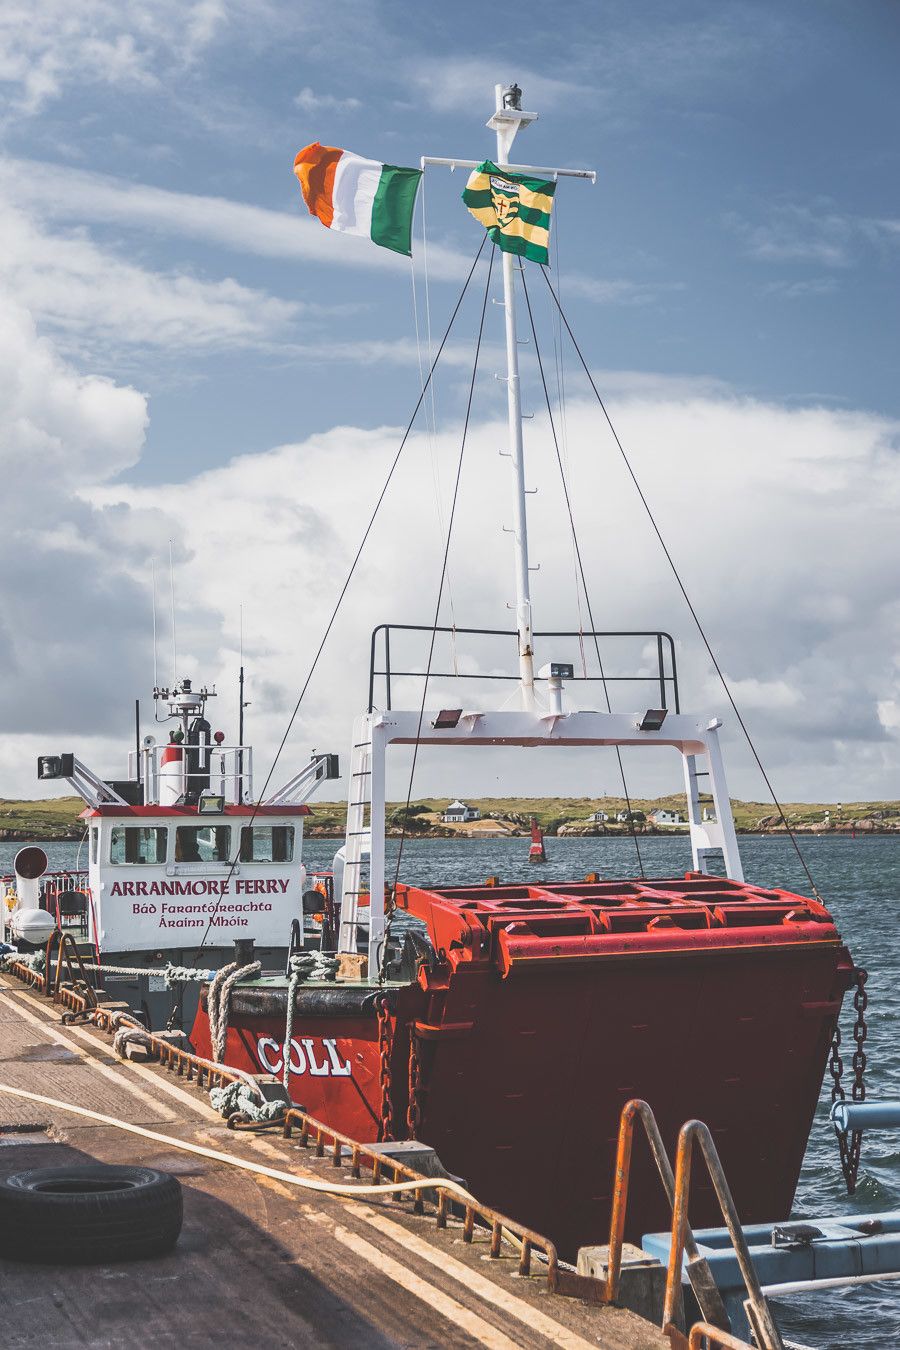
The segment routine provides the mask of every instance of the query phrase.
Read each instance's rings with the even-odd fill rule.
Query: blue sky
[[[422,155],[489,155],[493,82],[517,79],[540,118],[516,143],[518,160],[596,167],[597,186],[564,182],[557,195],[555,272],[581,345],[633,428],[663,514],[673,480],[692,474],[699,495],[719,499],[726,539],[746,530],[745,551],[727,559],[670,521],[735,678],[757,682],[748,692],[793,794],[897,795],[896,555],[886,506],[895,499],[900,194],[897,63],[900,12],[894,3],[521,3],[515,8],[352,1],[324,7],[266,0],[162,0],[149,7],[126,0],[48,0],[37,12],[13,3],[0,16],[0,189],[7,452],[30,515],[39,502],[54,542],[26,533],[40,598],[19,614],[26,583],[19,568],[0,639],[20,688],[29,688],[41,648],[36,625],[52,623],[75,673],[68,688],[47,686],[28,737],[71,723],[98,671],[75,630],[76,596],[60,600],[53,577],[68,566],[60,539],[79,537],[86,624],[110,629],[105,651],[128,686],[146,680],[146,578],[150,558],[173,533],[190,583],[181,587],[197,659],[230,670],[237,602],[259,609],[255,656],[270,696],[272,737],[302,657],[259,596],[263,580],[244,558],[250,598],[202,577],[204,500],[228,498],[231,461],[249,457],[263,476],[279,446],[300,446],[298,484],[321,482],[323,495],[297,504],[337,571],[343,562],[338,486],[320,475],[315,456],[346,426],[349,443],[405,422],[419,386],[409,263],[328,232],[307,216],[290,168],[297,148],[316,139],[401,165]],[[464,176],[431,169],[426,184],[431,319],[439,332],[480,234],[459,200]],[[453,427],[476,315],[467,309],[437,400],[439,429]],[[827,714],[796,754],[779,741],[778,710],[797,707],[781,686]],[[765,445],[768,508],[741,518],[740,503],[754,498],[754,422],[787,440],[780,479],[777,445]],[[783,563],[766,610],[742,567],[775,546]],[[789,607],[827,574],[809,633]],[[321,695],[314,716],[337,729],[354,703]],[[489,365],[478,388],[485,426],[501,409]],[[234,524],[241,540],[274,539],[274,517]],[[823,506],[819,532],[791,526],[808,508],[810,491]],[[299,604],[311,629],[326,601],[328,572],[319,593]],[[595,561],[600,578],[629,573],[612,549]],[[425,327],[421,237],[415,246],[419,327]],[[687,631],[667,591],[657,621]],[[59,381],[59,398],[39,405],[37,381]],[[847,747],[865,763],[844,792]],[[114,741],[98,717],[89,730],[105,753]],[[601,479],[591,528],[604,533]],[[872,678],[859,693],[863,658]],[[358,463],[360,491],[371,466]]]

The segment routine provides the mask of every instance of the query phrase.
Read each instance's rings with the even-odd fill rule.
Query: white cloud
[[[518,61],[506,59],[459,57],[434,58],[420,55],[415,61],[412,78],[432,108],[440,112],[471,112],[474,100],[491,97],[496,83],[511,84],[516,81],[524,90],[523,106],[527,109],[539,107],[543,110],[551,109],[567,98],[573,98],[584,92],[577,83],[548,76],[523,67]]]
[[[0,9],[0,83],[10,86],[19,112],[33,114],[70,84],[96,84],[130,88],[155,88],[165,67],[182,69],[207,47],[232,15],[238,15],[241,7],[232,0],[157,0],[150,6],[135,0],[43,0],[37,5],[8,0]]]
[[[83,351],[101,346],[213,349],[267,345],[289,328],[304,309],[300,303],[282,300],[228,278],[211,282],[184,271],[154,272],[122,259],[109,249],[100,248],[83,234],[51,234],[31,222],[23,213],[0,202],[0,275],[8,294],[27,307],[43,327],[65,335],[66,345]]]
[[[788,300],[799,300],[832,294],[839,288],[835,277],[825,277],[791,280],[780,279],[767,282],[763,288],[764,293]]]
[[[108,678],[118,687],[140,688],[147,653],[144,587],[132,574],[145,556],[128,536],[116,536],[107,529],[107,516],[78,495],[87,484],[94,488],[133,466],[140,454],[147,422],[146,398],[138,391],[95,376],[83,376],[61,359],[50,342],[37,336],[29,314],[7,299],[0,310],[0,477],[3,483],[4,529],[0,534],[0,655],[5,673],[0,692],[0,776],[23,791],[34,792],[33,757],[36,739],[61,736],[73,743],[62,748],[97,750],[93,738],[109,735],[120,723],[110,704]]]
[[[850,798],[883,795],[886,775],[900,768],[900,744],[884,700],[900,701],[900,615],[895,599],[900,427],[876,417],[810,408],[793,410],[711,394],[645,388],[613,400],[613,414],[777,785],[786,796]],[[254,699],[254,734],[262,762],[278,737],[399,436],[397,430],[338,427],[326,435],[235,460],[178,489],[106,487],[91,498],[131,513],[163,512],[190,554],[189,577],[195,600],[220,619],[194,647],[195,675],[230,682],[235,665],[237,604],[243,602],[246,663],[266,699]],[[759,798],[761,787],[736,739],[724,696],[710,681],[707,663],[594,408],[573,402],[567,419],[571,482],[597,622],[606,628],[667,628],[678,636],[683,705],[724,715],[732,753],[732,788],[737,794]],[[370,629],[384,619],[428,623],[436,589],[441,544],[429,452],[423,439],[411,443],[302,713],[286,770],[312,745],[344,750],[352,717],[365,699],[365,667]],[[505,429],[500,421],[472,427],[450,568],[456,624],[499,627],[508,622],[512,570],[504,509],[508,468],[496,453]],[[533,515],[532,558],[542,566],[534,581],[537,627],[577,628],[571,555],[546,429],[538,418],[526,432]],[[612,773],[581,756],[566,767],[551,756],[536,764],[518,756],[514,768],[518,788],[543,793],[598,790],[597,772]],[[445,760],[422,759],[417,791],[444,791],[449,777],[465,792],[500,790],[496,777],[504,758],[458,755]],[[678,788],[678,771],[630,755],[629,771],[646,789]],[[451,482],[459,433],[447,430],[435,439],[442,482]],[[647,660],[638,649],[619,657],[608,647],[610,670]],[[466,706],[497,697],[497,685],[465,692]],[[496,669],[502,653],[496,648],[473,660],[475,669]],[[559,642],[538,656],[580,660],[576,642],[567,656]],[[394,700],[416,697],[410,681],[397,681]],[[436,681],[434,699],[455,697],[451,681]],[[401,652],[394,658],[421,665],[425,650]],[[644,696],[638,687],[620,696],[637,704]],[[450,670],[453,652],[441,649],[440,664]],[[460,638],[456,657],[466,665],[466,643]],[[582,706],[598,700],[576,687]]]
[[[306,112],[315,112],[344,113],[358,110],[362,105],[360,100],[354,97],[338,97],[332,94],[317,92],[308,86],[304,86],[294,98],[294,105]]]
[[[753,222],[734,213],[725,215],[725,222],[740,238],[748,255],[760,261],[778,263],[806,263],[838,269],[854,265],[865,248],[873,246],[889,247],[900,241],[900,222],[887,219],[868,218],[839,211],[830,199],[820,199],[810,203],[779,203],[770,205],[764,212],[764,219]],[[790,298],[809,293],[823,293],[827,279],[816,279],[810,282],[795,282],[787,285],[784,293]]]

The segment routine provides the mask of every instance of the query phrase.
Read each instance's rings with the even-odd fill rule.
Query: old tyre
[[[33,1169],[0,1179],[0,1256],[21,1261],[78,1264],[104,1263],[155,1256],[169,1251],[177,1241],[183,1221],[182,1187],[175,1177],[146,1167],[91,1165]]]

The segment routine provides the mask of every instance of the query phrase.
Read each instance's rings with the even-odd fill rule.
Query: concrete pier
[[[5,1350],[133,1349],[147,1345],[171,1350],[262,1350],[266,1347],[470,1347],[588,1350],[665,1350],[670,1343],[656,1328],[624,1309],[600,1307],[551,1292],[538,1264],[529,1278],[518,1277],[515,1259],[490,1260],[486,1238],[467,1245],[456,1222],[441,1231],[432,1218],[416,1216],[409,1201],[378,1197],[365,1202],[313,1193],[179,1150],[175,1141],[191,1142],[306,1177],[344,1181],[349,1177],[293,1140],[229,1131],[201,1092],[157,1066],[123,1063],[112,1055],[109,1037],[88,1026],[61,1026],[60,1009],[10,976],[0,976],[0,1082],[93,1110],[167,1135],[171,1147],[0,1092],[0,1174],[70,1162],[140,1163],[174,1173],[183,1183],[186,1222],[174,1253],[152,1260],[97,1266],[47,1266],[0,1261],[0,1323]]]

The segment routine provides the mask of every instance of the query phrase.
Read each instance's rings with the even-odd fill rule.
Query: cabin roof
[[[304,804],[296,805],[270,805],[234,804],[226,805],[221,813],[199,813],[196,806],[176,806],[146,805],[129,806],[112,803],[93,808],[88,806],[81,814],[80,819],[107,817],[128,819],[163,818],[189,819],[210,824],[223,817],[251,817],[260,818],[294,816],[304,816],[312,814],[311,808]]]

